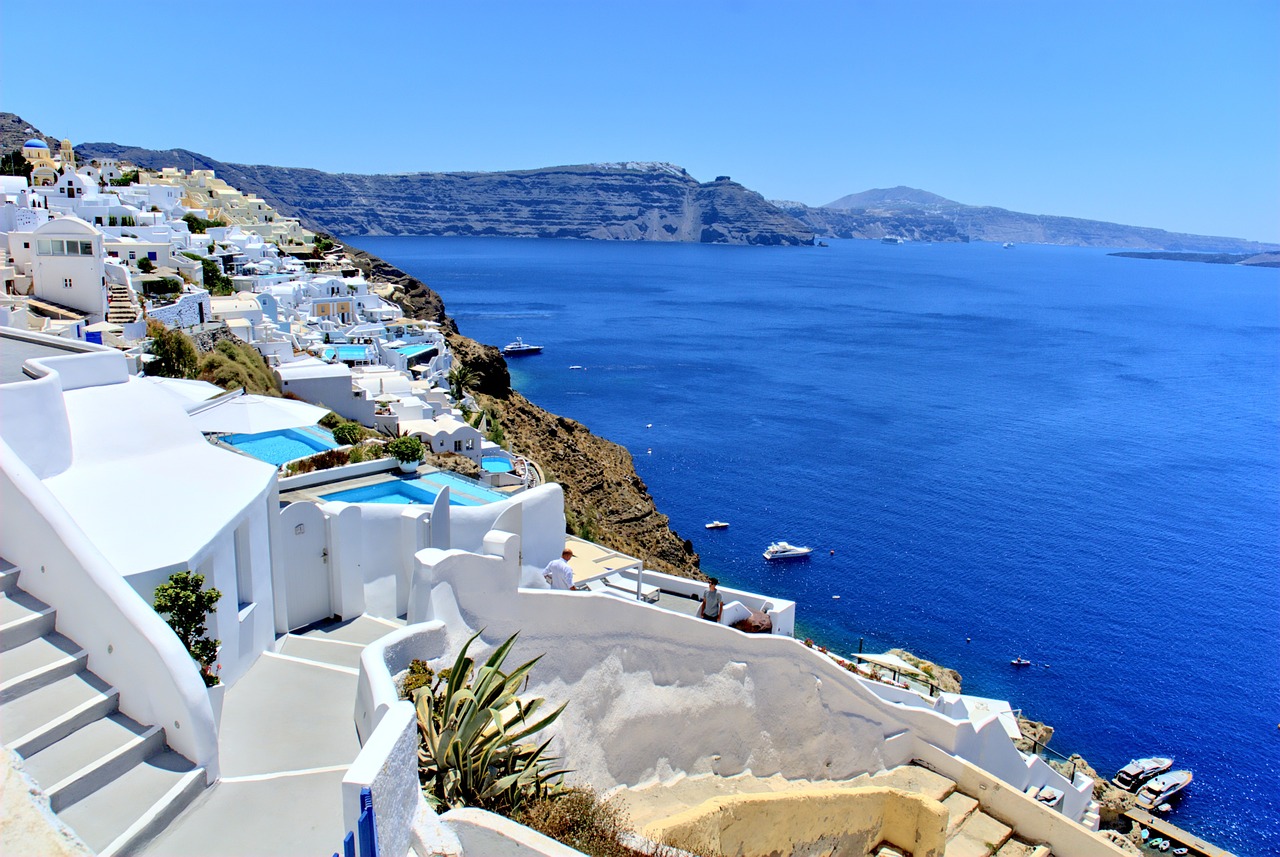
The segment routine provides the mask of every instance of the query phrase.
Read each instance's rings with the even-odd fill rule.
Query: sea
[[[880,652],[896,646],[960,671],[967,693],[999,698],[1057,730],[1050,746],[1062,754],[1081,753],[1108,778],[1135,756],[1170,755],[1195,778],[1169,820],[1239,855],[1280,855],[1280,270],[1112,257],[1104,249],[1022,245],[829,241],[830,247],[794,248],[479,238],[347,238],[426,282],[440,293],[464,334],[499,347],[517,337],[546,347],[541,355],[510,359],[513,385],[530,399],[626,447],[660,508],[724,584],[797,601],[797,633],[839,652]],[[766,563],[761,551],[776,539],[815,548],[807,562]],[[705,530],[713,518],[731,523],[727,530]]]

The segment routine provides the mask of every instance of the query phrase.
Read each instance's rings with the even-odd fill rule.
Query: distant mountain
[[[846,196],[827,204],[823,208],[857,210],[899,208],[959,208],[963,205],[927,191],[903,186],[887,189],[874,189]]]
[[[826,206],[815,208],[792,202],[774,203],[811,229],[818,236],[877,239],[890,236],[917,241],[979,241],[1107,247],[1193,252],[1255,254],[1280,249],[1280,246],[1226,237],[1203,236],[1068,217],[1024,214],[995,207],[965,205],[920,189],[901,186],[887,189],[875,189],[845,196]]]
[[[792,217],[767,202],[762,196],[725,177],[701,184],[676,165],[645,162],[603,163],[506,172],[377,175],[333,174],[311,169],[225,163],[184,149],[157,151],[106,143],[88,143],[76,148],[81,157],[116,158],[149,168],[211,169],[234,187],[257,194],[284,213],[298,216],[309,225],[336,235],[451,235],[646,240],[765,245],[812,245],[812,233]]]

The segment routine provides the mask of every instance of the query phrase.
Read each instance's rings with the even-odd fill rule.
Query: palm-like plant
[[[461,401],[465,393],[466,388],[474,387],[479,383],[480,377],[478,373],[469,366],[459,363],[453,367],[447,375],[447,379],[450,386],[451,393],[456,401]]]
[[[528,801],[555,795],[563,789],[559,781],[565,771],[551,767],[556,759],[544,755],[550,739],[538,745],[527,740],[556,720],[568,703],[538,717],[544,698],[521,700],[516,694],[541,656],[504,673],[502,665],[516,638],[515,634],[499,647],[478,670],[467,653],[478,632],[465,643],[450,670],[443,670],[431,685],[419,688],[413,695],[421,737],[419,752],[419,770],[425,796],[434,807],[478,807],[510,816]]]

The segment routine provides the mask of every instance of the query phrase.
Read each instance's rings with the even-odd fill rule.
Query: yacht
[[[704,525],[706,529],[721,529],[726,528],[730,525],[726,522],[715,520]]]
[[[794,546],[784,541],[780,541],[771,544],[762,556],[767,560],[777,560],[794,559],[806,557],[812,552],[812,548],[803,546]]]
[[[1002,246],[1003,249],[1013,249],[1015,246],[1015,244],[1011,242],[1005,242]]]
[[[1011,660],[1011,665],[1020,667],[1023,666],[1029,666],[1032,662],[1024,658],[1019,657]]]
[[[881,243],[884,244],[899,245],[904,243],[904,239],[894,236],[886,236],[881,239]]]
[[[1150,757],[1132,761],[1118,772],[1112,782],[1117,786],[1131,792],[1135,791],[1150,779],[1171,769],[1173,764],[1173,759],[1165,757]]]
[[[524,343],[519,336],[515,341],[507,344],[502,350],[503,356],[515,356],[536,354],[542,352],[543,346]]]
[[[1194,777],[1190,771],[1180,770],[1164,773],[1147,782],[1138,793],[1137,806],[1150,811],[1162,806],[1181,793]]]

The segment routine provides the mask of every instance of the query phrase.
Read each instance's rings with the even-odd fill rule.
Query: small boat
[[[1137,791],[1147,781],[1171,769],[1173,764],[1173,759],[1165,757],[1150,757],[1133,760],[1118,772],[1112,781],[1116,786],[1131,792]]]
[[[1155,811],[1163,813],[1166,813],[1172,810],[1172,805],[1168,803],[1164,803],[1157,807]]]
[[[783,540],[769,545],[763,555],[766,560],[774,560],[797,559],[806,557],[812,552],[812,548],[805,546],[793,546]]]
[[[881,244],[899,245],[905,243],[903,238],[892,236],[886,236],[881,239]]]
[[[536,354],[542,352],[544,346],[524,343],[519,336],[515,341],[507,344],[502,350],[503,356],[516,356]]]
[[[1011,665],[1018,667],[1029,666],[1032,662],[1023,658],[1019,657],[1011,660]]]
[[[1193,779],[1192,772],[1184,770],[1163,773],[1146,783],[1139,792],[1136,803],[1140,808],[1151,810],[1169,802],[1179,795]]]
[[[726,522],[715,520],[704,525],[706,529],[724,529],[730,525]]]
[[[585,371],[585,367],[576,364],[568,366],[569,370],[581,370]]]
[[[1146,828],[1139,828],[1140,832],[1141,839],[1145,842],[1149,838],[1150,834],[1150,830]]]
[[[1016,246],[1011,242],[1005,242],[1002,246],[1003,249],[1012,249]]]
[[[1178,857],[1183,857],[1187,854],[1189,849],[1185,847],[1174,848],[1172,853]]]
[[[1160,851],[1164,852],[1168,852],[1171,846],[1171,842],[1167,839],[1164,839],[1158,847]]]
[[[1164,840],[1158,837],[1157,838],[1149,840],[1146,843],[1149,848],[1158,850],[1160,845]]]
[[[818,241],[816,245],[818,247],[829,247],[829,243],[822,241]]]

